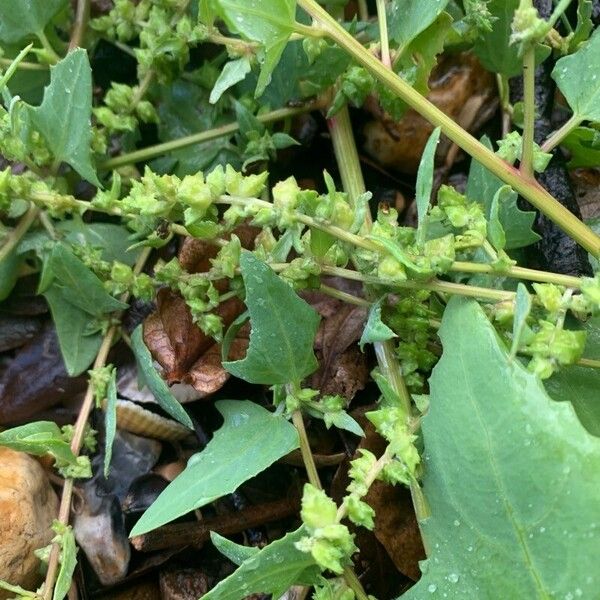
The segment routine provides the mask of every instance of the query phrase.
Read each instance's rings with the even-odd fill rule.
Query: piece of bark
[[[283,499],[255,506],[250,506],[242,510],[225,515],[205,519],[201,521],[169,524],[158,528],[145,534],[131,538],[131,543],[136,550],[147,552],[187,545],[202,546],[210,537],[210,532],[214,531],[222,535],[232,535],[253,527],[257,527],[266,523],[282,519],[298,512],[300,506],[299,499],[291,496]]]
[[[69,377],[65,369],[54,327],[48,322],[33,339],[19,350],[4,373],[0,382],[0,424],[10,424],[24,421],[40,411],[50,408],[65,399],[70,399],[86,387],[87,376]]]
[[[0,352],[12,350],[22,346],[29,342],[41,330],[42,324],[39,318],[28,316],[18,316],[4,315],[0,314]]]
[[[40,570],[41,564],[34,551],[47,545],[54,536],[51,526],[53,521],[57,516],[58,500],[41,465],[27,454],[0,447],[0,514],[2,518],[0,522],[0,579],[27,589],[35,590],[41,582]],[[0,600],[13,597],[12,593],[0,590]]]

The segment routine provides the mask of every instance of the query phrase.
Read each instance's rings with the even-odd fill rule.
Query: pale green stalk
[[[100,168],[109,170],[147,160],[200,143],[209,141],[230,135],[239,130],[238,121],[222,126],[151,146],[111,158],[100,164]],[[270,123],[308,112],[314,109],[314,105],[308,104],[301,107],[280,109],[256,116],[261,123]]]
[[[526,177],[533,177],[534,173],[533,168],[534,135],[535,119],[535,47],[532,43],[524,52],[523,61],[523,79],[524,85],[523,89],[524,113],[524,122],[522,142],[522,153],[520,165],[520,172]]]

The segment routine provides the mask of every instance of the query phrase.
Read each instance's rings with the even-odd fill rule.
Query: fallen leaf
[[[322,317],[315,341],[315,349],[320,368],[310,377],[310,387],[320,390],[322,394],[338,394],[350,401],[358,391],[365,387],[369,372],[366,355],[360,352],[357,343],[360,338],[366,317],[366,312],[364,308],[348,304],[326,295],[313,292],[304,296]]]
[[[184,383],[190,383],[200,395],[201,398],[211,395],[221,389],[226,382],[230,378],[230,374],[223,368],[221,358],[221,345],[215,343],[194,363],[183,379]],[[231,344],[229,351],[229,360],[240,360],[245,356],[249,341],[247,338],[241,338],[237,337]]]
[[[165,289],[159,291],[157,298],[158,310],[150,315],[144,323],[144,341],[155,359],[164,370],[163,376],[169,384],[188,380],[187,376],[193,366],[215,343],[213,338],[204,334],[194,323],[190,312],[182,297],[169,290]],[[213,313],[222,317],[226,328],[244,309],[243,303],[238,298],[231,298],[220,305]]]

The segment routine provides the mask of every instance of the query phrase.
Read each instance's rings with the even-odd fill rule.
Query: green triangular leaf
[[[437,0],[434,2],[416,2],[413,0],[391,0],[388,10],[388,27],[390,38],[394,40],[400,47],[404,47],[408,44],[418,35],[433,23],[446,7],[448,0]]]
[[[251,558],[260,552],[260,548],[253,546],[246,546],[238,544],[228,539],[213,531],[210,533],[211,541],[220,553],[227,557],[230,561],[239,566],[245,561]]]
[[[598,586],[596,572],[598,547],[600,491],[600,440],[586,433],[569,404],[552,402],[539,379],[510,357],[482,309],[475,301],[455,298],[448,304],[439,333],[445,350],[430,379],[431,399],[429,411],[422,424],[425,449],[423,489],[433,515],[421,524],[429,559],[423,566],[424,576],[402,599],[444,598],[453,599],[571,598],[597,596]]]
[[[506,198],[499,207],[498,219],[506,234],[505,246],[507,250],[518,248],[532,244],[541,239],[531,228],[535,219],[535,212],[531,211],[524,212],[517,207],[517,194],[513,191],[511,196]],[[469,200],[475,201],[483,205],[486,217],[490,219],[493,200],[496,193],[505,184],[473,158],[469,172],[466,194]],[[489,139],[485,136],[480,140],[487,148],[492,149],[492,145]]]
[[[23,117],[42,135],[56,161],[68,163],[84,178],[95,185],[101,186],[91,161],[91,111],[92,93],[91,70],[86,50],[82,49],[72,51],[56,65],[51,68],[50,84],[45,88],[42,104],[38,107],[24,105]]]
[[[272,594],[273,598],[279,598],[293,585],[312,585],[318,582],[321,569],[314,561],[310,553],[302,552],[296,548],[295,543],[308,534],[302,526],[301,528],[268,545],[250,558],[244,561],[236,571],[203,596],[203,600],[240,600],[254,593]]]
[[[136,524],[130,536],[139,535],[156,528],[237,489],[244,482],[261,472],[277,460],[299,446],[298,435],[294,427],[282,416],[275,415],[258,405],[248,401],[222,400],[215,404],[224,418],[224,424],[214,435],[203,451],[190,458],[186,469],[167,487]]]
[[[370,306],[367,321],[360,339],[359,344],[362,351],[365,344],[384,341],[398,336],[381,320],[382,303],[381,299]]]
[[[231,30],[236,32],[246,39],[254,40],[263,44],[264,52],[261,62],[261,71],[257,85],[255,96],[260,96],[270,81],[271,75],[277,64],[294,28],[296,0],[215,0],[218,8],[218,12]]]
[[[232,374],[251,383],[272,385],[299,382],[315,370],[318,365],[313,350],[313,345],[319,321],[319,317],[315,310],[297,295],[292,288],[278,277],[270,267],[254,256],[251,252],[243,251],[240,260],[240,266],[246,290],[246,305],[250,314],[251,326],[250,344],[245,358],[237,361],[226,361],[224,356],[223,367]]]

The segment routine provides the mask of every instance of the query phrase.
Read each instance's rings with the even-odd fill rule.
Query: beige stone
[[[27,454],[0,447],[0,578],[14,585],[19,585],[26,589],[34,590],[41,584],[40,561],[33,553],[37,549],[46,546],[54,536],[50,526],[57,515],[58,507],[58,499],[43,469],[38,462]],[[0,600],[15,596],[0,590]]]

